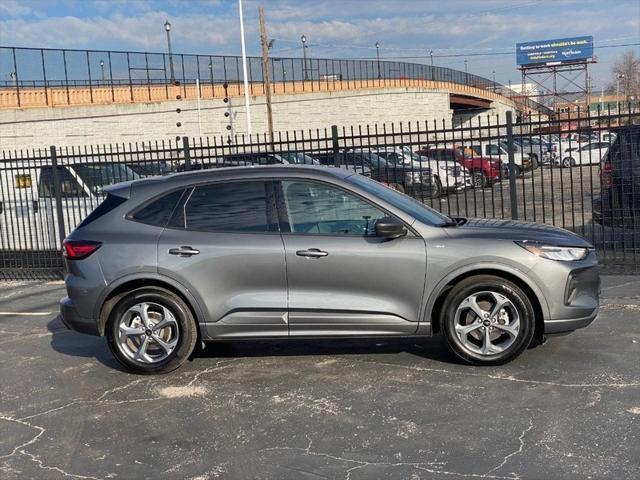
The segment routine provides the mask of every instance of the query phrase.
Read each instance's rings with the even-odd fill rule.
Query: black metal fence
[[[104,186],[126,180],[178,171],[250,164],[305,163],[336,166],[366,175],[406,193],[429,206],[454,217],[479,217],[540,222],[571,230],[593,242],[605,266],[631,272],[640,271],[640,109],[630,104],[619,113],[577,114],[564,119],[488,117],[452,127],[446,121],[329,129],[276,134],[272,144],[264,135],[191,139],[122,145],[84,146],[80,148],[49,148],[5,154],[0,163],[0,277],[11,278],[40,275],[59,276],[62,270],[61,246],[63,238],[104,199]]]
[[[15,92],[15,107],[21,107],[34,89],[43,89],[47,105],[56,88],[66,90],[59,100],[68,104],[73,102],[68,90],[77,86],[89,89],[89,102],[100,103],[101,95],[94,95],[94,89],[109,89],[111,99],[117,98],[116,89],[124,87],[129,89],[129,99],[134,99],[136,86],[147,87],[177,85],[182,87],[181,97],[195,99],[198,92],[187,87],[195,85],[197,79],[201,85],[201,94],[212,98],[219,94],[214,86],[226,83],[240,92],[243,80],[242,58],[238,56],[156,53],[144,52],[29,48],[0,46],[0,94],[2,90]],[[355,82],[375,87],[381,81],[403,87],[413,80],[448,82],[471,88],[477,88],[509,97],[531,111],[551,113],[547,108],[496,82],[470,73],[439,66],[383,60],[356,60],[344,59],[271,57],[269,61],[272,82],[282,85],[282,90],[288,92],[321,90],[328,84],[339,84],[341,89]],[[261,57],[248,57],[247,77],[252,94],[262,94],[264,81]],[[174,99],[174,93],[168,88],[164,88],[164,99]],[[161,89],[154,98],[163,94]]]

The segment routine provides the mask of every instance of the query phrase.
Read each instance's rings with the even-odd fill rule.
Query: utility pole
[[[303,68],[304,80],[309,80],[307,69],[307,64],[306,51],[307,47],[306,42],[307,40],[306,35],[302,34],[301,38],[303,53]]]
[[[377,61],[378,79],[381,79],[380,60],[379,50],[380,46],[379,42],[376,42],[375,46],[376,48]]]
[[[264,14],[264,10],[261,5],[259,8],[259,19],[261,38],[262,53],[263,73],[263,78],[265,87],[265,91],[267,112],[267,119],[270,148],[273,148],[273,125],[272,114],[271,91],[271,87],[269,67],[269,47],[267,39]]]

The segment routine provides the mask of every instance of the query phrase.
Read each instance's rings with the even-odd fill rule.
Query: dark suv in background
[[[640,125],[622,127],[616,130],[617,136],[603,159],[601,166],[601,195],[593,200],[593,218],[598,223],[611,226],[640,229]]]

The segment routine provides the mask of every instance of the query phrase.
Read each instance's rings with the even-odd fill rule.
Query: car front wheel
[[[497,365],[509,362],[525,350],[532,340],[534,332],[534,315],[531,303],[522,290],[512,282],[496,276],[483,275],[468,278],[460,282],[449,292],[442,311],[441,325],[447,345],[455,356],[467,363],[477,365]]]
[[[106,330],[107,339],[111,351],[118,361],[129,370],[143,374],[166,373],[179,367],[193,352],[197,339],[197,327],[191,311],[182,299],[170,291],[156,287],[144,287],[126,294],[116,305],[111,312]]]

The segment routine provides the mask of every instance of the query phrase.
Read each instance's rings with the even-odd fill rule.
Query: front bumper
[[[539,287],[548,307],[548,311],[544,315],[544,334],[551,334],[567,332],[588,326],[596,317],[599,308],[600,280],[596,253],[592,251],[584,260],[573,262],[565,262],[541,259],[536,264],[528,273]]]
[[[98,327],[98,323],[96,319],[87,318],[80,316],[75,306],[69,297],[65,297],[60,302],[60,310],[62,322],[68,328],[81,333],[89,334],[98,336],[100,333]]]

